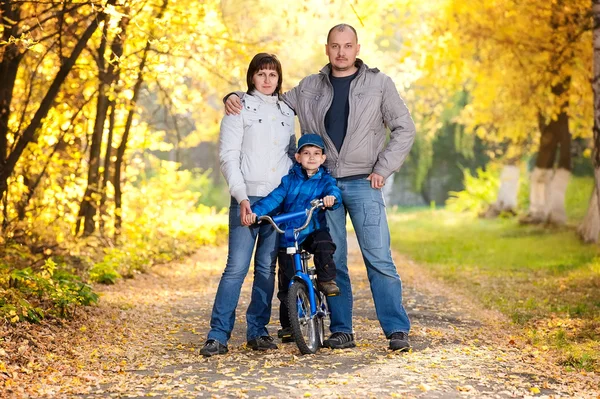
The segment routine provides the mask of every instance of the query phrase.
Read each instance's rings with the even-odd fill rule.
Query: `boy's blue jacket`
[[[287,175],[282,178],[281,184],[268,195],[252,205],[252,211],[257,217],[269,214],[272,216],[281,213],[288,213],[300,211],[310,208],[310,201],[317,198],[322,198],[329,195],[337,197],[332,209],[338,208],[342,201],[341,192],[337,186],[336,181],[326,170],[322,165],[316,174],[309,178],[300,164],[296,162]],[[310,225],[299,233],[298,240],[299,244],[303,242],[309,234],[315,231],[327,229],[325,213],[317,209],[313,215]],[[300,218],[283,223],[280,227],[284,229],[288,227],[300,227],[305,219]],[[280,239],[280,247],[288,246],[284,239]]]

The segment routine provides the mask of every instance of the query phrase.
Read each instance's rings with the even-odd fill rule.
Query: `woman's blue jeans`
[[[370,181],[363,179],[337,181],[337,185],[341,189],[343,205],[335,210],[326,212],[328,226],[337,249],[334,256],[337,272],[336,280],[341,292],[340,296],[327,298],[331,311],[331,332],[353,333],[352,318],[353,299],[347,261],[346,212],[350,215],[365,264],[378,319],[386,337],[395,332],[410,332],[410,322],[402,302],[402,284],[391,255],[389,230],[382,191],[371,187]]]
[[[279,236],[269,224],[247,227],[240,224],[240,207],[236,200],[232,198],[229,210],[229,246],[227,263],[219,284],[213,307],[208,337],[226,345],[230,337],[234,326],[236,311],[243,282],[248,272],[253,251],[256,243],[256,252],[254,258],[254,279],[252,288],[251,301],[246,312],[248,341],[261,336],[269,335],[266,326],[269,322],[271,314],[271,305],[274,289],[276,262]],[[262,197],[249,197],[251,205]]]

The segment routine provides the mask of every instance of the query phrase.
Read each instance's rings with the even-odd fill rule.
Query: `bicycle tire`
[[[307,286],[301,282],[295,282],[291,286],[288,293],[288,307],[290,323],[293,330],[294,339],[299,349],[302,354],[313,354],[317,352],[320,345],[318,328],[316,318],[310,318],[310,305]]]
[[[317,309],[320,310],[320,314],[316,318],[318,337],[319,346],[323,346],[324,341],[326,332],[329,328],[330,324],[330,314],[325,296],[319,291],[317,298]]]

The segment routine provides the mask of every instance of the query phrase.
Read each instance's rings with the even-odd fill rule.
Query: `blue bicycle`
[[[326,329],[330,323],[330,314],[325,296],[317,287],[317,278],[315,266],[308,263],[312,255],[304,250],[299,250],[297,239],[299,232],[309,225],[314,212],[324,207],[323,200],[317,199],[311,201],[311,208],[304,211],[282,214],[273,217],[267,216],[258,217],[258,221],[266,221],[273,225],[276,231],[283,235],[288,242],[294,245],[287,247],[287,254],[294,257],[295,274],[291,281],[287,298],[290,322],[293,332],[294,339],[299,349],[302,354],[314,354],[322,347]],[[277,224],[300,218],[305,218],[304,224],[297,228],[289,228],[282,230]]]

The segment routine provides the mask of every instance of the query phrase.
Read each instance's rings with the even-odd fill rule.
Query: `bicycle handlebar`
[[[273,218],[267,215],[261,216],[258,218],[258,222],[262,221],[266,221],[270,223],[278,233],[283,234],[286,232],[277,225],[278,222],[282,222],[300,217],[306,215],[306,219],[305,223],[301,226],[294,229],[294,234],[306,228],[309,224],[312,218],[313,214],[315,210],[324,206],[322,199],[315,199],[310,202],[311,208],[306,210],[292,213],[280,215],[273,217]]]

